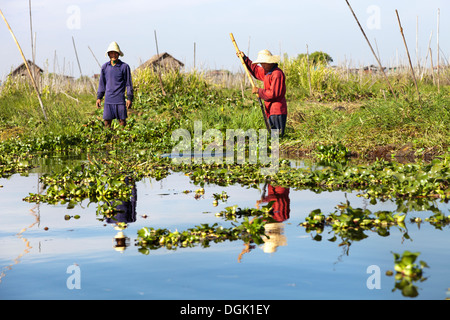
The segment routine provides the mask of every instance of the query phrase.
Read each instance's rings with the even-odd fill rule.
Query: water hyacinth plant
[[[139,251],[144,254],[149,254],[151,250],[155,250],[163,247],[170,250],[174,250],[180,248],[192,247],[199,244],[203,247],[207,247],[212,243],[241,240],[248,244],[252,242],[256,244],[260,244],[264,243],[263,237],[268,237],[265,233],[265,224],[273,221],[270,214],[272,204],[268,204],[261,209],[241,209],[236,206],[226,208],[223,212],[215,215],[218,217],[223,217],[227,220],[232,220],[237,223],[236,217],[242,218],[241,222],[236,224],[232,223],[232,227],[224,227],[215,222],[213,225],[205,224],[191,228],[185,231],[171,231],[167,229],[155,229],[151,227],[145,227],[138,230],[138,236],[137,243],[140,247]]]
[[[426,262],[422,261],[419,262],[419,265],[415,263],[416,260],[420,254],[420,252],[416,252],[404,251],[403,254],[393,253],[394,257],[394,268],[396,272],[395,278],[396,282],[393,291],[397,290],[397,289],[401,290],[403,296],[410,297],[417,297],[419,293],[418,292],[418,287],[414,284],[419,281],[422,282],[426,280],[423,276],[423,268],[429,268]]]

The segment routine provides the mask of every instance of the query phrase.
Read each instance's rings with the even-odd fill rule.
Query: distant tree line
[[[332,57],[328,54],[324,52],[320,51],[317,51],[310,54],[309,55],[309,60],[311,64],[316,65],[320,63],[328,64],[332,62],[334,62],[333,61]],[[305,57],[307,57],[307,54],[303,53],[297,56],[298,61],[299,60]]]

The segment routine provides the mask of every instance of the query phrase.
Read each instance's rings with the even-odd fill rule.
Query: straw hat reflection
[[[131,244],[129,243],[130,239],[121,231],[119,231],[113,239],[113,247],[116,251],[121,252],[125,251],[125,249]]]
[[[284,224],[278,222],[276,223],[267,223],[265,226],[265,233],[269,238],[264,239],[264,244],[262,248],[265,253],[272,253],[276,251],[279,246],[287,246],[287,239],[284,233]]]

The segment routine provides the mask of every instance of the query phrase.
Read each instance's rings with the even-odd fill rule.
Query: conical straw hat
[[[120,49],[119,45],[115,42],[111,42],[106,52],[106,56],[108,57],[108,52],[113,51],[119,53],[120,56],[123,56],[124,55],[122,51]]]
[[[259,52],[256,60],[252,62],[254,63],[252,64],[265,63],[279,63],[280,61],[280,56],[276,55],[272,55],[272,53],[268,50],[266,49]]]

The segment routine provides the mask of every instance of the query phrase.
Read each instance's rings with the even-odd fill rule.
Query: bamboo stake
[[[308,45],[306,45],[307,62],[307,66],[308,70],[307,68],[308,74],[307,72],[309,85],[310,96],[311,98],[312,94],[312,87],[311,80],[310,67],[309,52]]]
[[[26,67],[36,93],[44,116],[45,120],[48,120],[44,107],[41,97],[40,93],[37,86],[34,78],[32,75],[30,68],[21,48],[14,34],[1,9],[0,8],[0,13],[16,44],[18,48],[23,60]]]
[[[420,94],[417,83],[414,70],[412,64],[410,55],[407,44],[404,34],[400,19],[398,12],[398,10],[395,10],[397,17],[400,29],[401,34],[403,39],[406,50],[407,55],[413,79],[419,99],[420,101]]]
[[[421,73],[421,69],[419,53],[419,35],[418,37],[419,31],[419,18],[417,15],[416,20],[416,57],[417,61],[418,73],[419,75]]]
[[[433,49],[429,48],[430,55],[431,69],[432,77],[433,81],[433,85],[436,85],[436,83],[434,71],[433,59],[432,54],[432,50]]]
[[[427,54],[425,59],[424,68],[422,70],[421,76],[421,80],[423,79],[426,68],[428,57],[430,53],[431,43],[433,32],[433,30],[430,35],[427,51]]]
[[[438,93],[440,93],[440,55],[439,36],[440,18],[440,9],[438,9],[437,26],[437,77]]]
[[[81,66],[79,60],[75,43],[74,38],[72,35],[72,40],[75,53],[77,61],[78,67],[79,67],[80,75],[82,82],[83,86],[85,83],[85,79],[83,78],[83,74],[81,68]],[[87,81],[89,85],[90,84],[94,94],[96,94],[96,89],[92,81],[88,77]]]
[[[194,53],[193,66],[194,72],[196,69],[196,44],[194,41]]]
[[[251,56],[250,55],[250,48],[251,40],[251,36],[249,36],[248,40],[248,44],[247,57]],[[243,85],[246,86],[247,82],[247,78],[244,72],[243,77]]]
[[[373,48],[364,31],[364,30],[361,25],[348,0],[345,0],[353,15],[359,27],[369,46],[373,54],[377,61],[387,83],[388,83],[390,90],[396,99],[397,99],[397,97],[391,84],[387,76],[381,63],[379,59],[375,53]]]
[[[88,48],[93,56],[99,67],[100,69],[101,67],[101,65],[94,54],[90,47],[88,45]]]
[[[157,67],[158,76],[163,96],[166,96],[166,92],[165,92],[163,84],[160,69],[159,58],[159,52],[157,39],[156,30],[154,30],[154,33],[156,48],[158,60],[156,61],[158,62]]]
[[[34,65],[35,63],[35,58],[34,51],[35,53],[34,46],[33,32],[32,23],[32,17],[31,4],[31,0],[29,0],[29,13],[30,29],[31,45],[32,61]],[[35,70],[35,68],[34,67],[32,71],[33,77],[36,77]]]
[[[79,69],[80,73],[80,76],[83,77],[83,76],[80,63],[78,57],[77,51],[73,35],[72,38],[72,40],[75,53]]]

